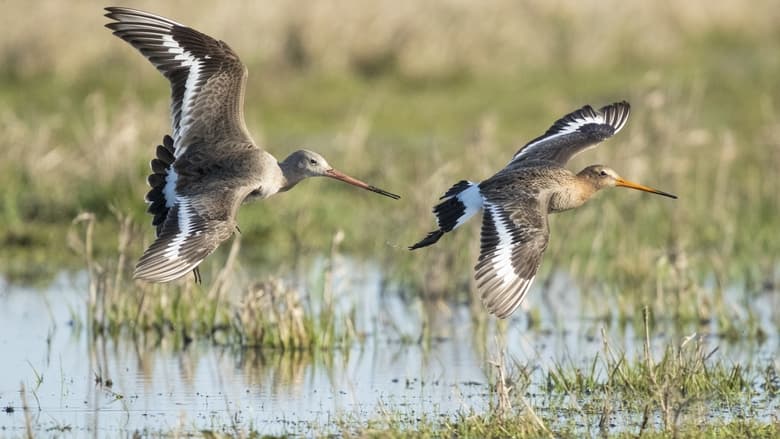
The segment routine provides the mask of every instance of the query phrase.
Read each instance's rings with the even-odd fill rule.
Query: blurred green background
[[[300,257],[325,253],[338,230],[344,230],[343,252],[380,262],[390,276],[424,295],[441,296],[469,283],[477,252],[479,220],[441,241],[437,247],[411,254],[404,249],[434,227],[430,210],[440,194],[459,179],[483,180],[504,165],[519,146],[545,131],[556,118],[585,104],[599,106],[626,98],[633,106],[628,128],[598,148],[578,156],[569,166],[574,171],[594,162],[611,166],[625,177],[679,195],[677,202],[629,191],[607,191],[581,209],[553,217],[551,241],[540,279],[556,269],[566,272],[583,284],[628,292],[631,301],[657,301],[657,287],[671,283],[683,293],[699,286],[740,284],[754,290],[777,282],[780,229],[780,126],[778,119],[780,59],[780,8],[772,1],[697,0],[682,2],[452,0],[431,2],[404,0],[365,2],[339,0],[323,2],[131,2],[123,4],[167,16],[228,42],[249,67],[245,119],[256,140],[279,158],[302,146],[322,152],[335,167],[404,197],[397,202],[325,180],[308,181],[289,192],[241,209],[242,266],[253,272],[280,272]],[[13,282],[44,283],[57,271],[84,267],[74,243],[67,238],[73,218],[85,210],[97,214],[96,256],[112,258],[117,248],[118,212],[133,219],[130,255],[138,255],[154,236],[143,200],[152,149],[169,130],[169,85],[144,58],[104,28],[103,3],[45,1],[3,2],[0,74],[0,271]],[[225,257],[224,248],[204,266],[206,280]]]

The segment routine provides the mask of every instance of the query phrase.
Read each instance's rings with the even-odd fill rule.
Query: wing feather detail
[[[534,280],[548,241],[549,233],[547,226],[546,215],[534,210],[524,210],[520,215],[511,215],[507,209],[496,202],[486,201],[484,207],[481,241],[481,252],[475,268],[475,280],[484,305],[489,312],[500,318],[508,318],[522,302]]]
[[[575,155],[595,146],[620,131],[626,125],[630,112],[630,105],[624,101],[601,107],[598,112],[588,105],[566,115],[558,120],[542,135],[531,141],[515,153],[509,164],[521,163],[527,161],[551,161],[563,166]]]

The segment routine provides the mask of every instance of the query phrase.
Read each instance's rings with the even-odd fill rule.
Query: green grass
[[[10,283],[45,285],[60,271],[88,272],[87,327],[92,335],[134,336],[153,346],[168,340],[182,348],[195,338],[235,346],[262,346],[274,349],[337,349],[362,339],[353,329],[354,312],[335,313],[326,270],[302,292],[280,281],[302,263],[339,253],[376,262],[405,297],[470,302],[475,330],[486,338],[493,328],[471,289],[471,270],[477,257],[479,224],[466,225],[431,249],[410,253],[404,249],[434,227],[430,209],[444,190],[460,179],[482,180],[500,168],[518,147],[543,132],[558,117],[587,103],[598,106],[626,98],[633,106],[628,128],[601,146],[572,160],[572,171],[594,162],[609,165],[627,178],[677,194],[676,201],[623,190],[607,191],[580,209],[551,217],[551,239],[536,284],[563,273],[580,289],[582,315],[641,335],[650,323],[660,332],[679,334],[712,329],[725,340],[760,340],[777,330],[758,319],[757,298],[777,289],[780,263],[780,177],[779,40],[771,1],[759,1],[750,8],[701,0],[667,10],[667,5],[595,1],[575,6],[533,1],[513,6],[499,2],[430,5],[427,13],[395,12],[397,6],[375,1],[344,9],[344,15],[312,14],[303,18],[293,3],[280,2],[226,21],[201,3],[181,12],[181,19],[230,42],[250,67],[245,119],[256,140],[279,158],[302,146],[322,152],[336,168],[403,196],[396,202],[329,181],[308,181],[287,193],[241,209],[241,249],[232,255],[228,243],[203,263],[205,283],[156,286],[129,281],[132,265],[154,235],[142,201],[152,149],[169,130],[167,84],[146,62],[103,29],[99,5],[47,3],[33,13],[61,17],[44,29],[11,21],[0,55],[0,270]],[[616,347],[583,366],[562,363],[546,372],[547,384],[556,395],[597,394],[588,401],[587,419],[594,425],[611,409],[629,409],[637,424],[632,431],[607,431],[608,436],[681,437],[770,437],[778,434],[777,420],[708,419],[686,411],[710,396],[743,407],[756,391],[754,381],[771,382],[775,369],[710,361],[699,339],[670,344],[659,357],[628,358]],[[394,414],[342,429],[345,436],[494,437],[576,437],[580,427],[561,421],[573,408],[539,414],[538,423],[516,398],[498,422],[494,412],[466,414],[458,418],[409,420]],[[431,343],[433,336],[424,313],[421,335],[408,328],[396,328],[402,341]],[[531,300],[529,331],[550,324],[538,322],[542,299]],[[238,284],[223,274],[241,265],[250,278]],[[662,421],[640,431],[645,409]],[[635,394],[644,402],[614,403],[613,397]],[[8,16],[28,16],[20,5],[10,4]],[[160,5],[162,14],[175,14],[172,6]],[[378,27],[375,16],[390,17]],[[345,239],[333,245],[340,230]]]
[[[355,429],[344,436],[351,437],[394,438],[448,438],[452,437],[473,438],[503,438],[507,437],[526,438],[548,438],[552,437],[571,438],[583,437],[580,430],[564,428],[550,432],[534,425],[532,420],[522,415],[502,420],[497,420],[490,417],[465,415],[453,421],[441,422],[425,419],[410,425],[400,421],[377,421],[366,427]],[[653,430],[641,432],[642,438],[772,438],[780,434],[780,426],[748,420],[736,420],[729,422],[701,425],[694,423],[687,424],[675,432],[668,432]],[[614,433],[605,432],[602,437],[617,438],[637,438],[637,432]]]
[[[722,299],[723,288],[743,287],[749,295],[776,279],[780,246],[777,196],[780,128],[773,98],[780,93],[776,80],[780,64],[765,55],[776,48],[776,40],[734,30],[712,29],[680,35],[687,50],[646,56],[625,46],[619,50],[628,62],[582,63],[554,69],[549,63],[511,63],[511,68],[453,68],[446,74],[416,76],[392,67],[368,78],[352,71],[311,68],[302,70],[253,64],[247,91],[247,122],[259,141],[280,158],[301,145],[324,152],[334,166],[404,196],[396,202],[329,181],[309,181],[284,194],[241,209],[239,220],[244,235],[240,260],[260,275],[285,273],[302,258],[325,254],[335,233],[344,231],[343,253],[376,261],[411,295],[472,300],[468,287],[478,248],[478,224],[469,225],[446,237],[434,248],[409,254],[404,248],[434,227],[430,209],[444,190],[461,178],[485,179],[502,166],[518,146],[546,129],[555,118],[585,103],[599,105],[626,98],[634,105],[629,127],[603,145],[574,159],[569,168],[576,170],[590,163],[606,163],[627,177],[680,195],[677,202],[624,190],[606,191],[583,208],[551,217],[551,241],[539,274],[542,280],[561,270],[581,284],[589,307],[625,319],[646,303],[658,315],[670,316],[685,325],[705,320],[734,323],[733,305]],[[79,75],[62,75],[44,64],[28,73],[6,65],[0,99],[6,109],[0,116],[5,135],[0,146],[6,159],[0,165],[0,216],[6,226],[0,229],[0,270],[13,282],[43,284],[59,270],[78,270],[82,263],[67,238],[72,219],[84,211],[96,213],[94,257],[105,264],[116,258],[116,211],[131,218],[133,237],[127,244],[125,271],[153,237],[143,201],[148,161],[154,146],[167,131],[168,84],[139,56],[112,54],[109,63],[85,60]],[[227,248],[209,258],[203,269],[209,282],[227,257]],[[759,330],[748,315],[736,324]],[[608,310],[598,306],[604,296],[616,305]]]
[[[529,365],[512,364],[506,373],[506,359],[501,358],[490,364],[497,367],[490,388],[491,405],[487,411],[466,410],[455,416],[438,416],[434,413],[407,414],[390,410],[368,420],[346,418],[337,423],[338,434],[350,437],[515,437],[521,438],[602,436],[611,438],[634,437],[668,438],[689,437],[774,437],[780,432],[778,419],[760,411],[775,398],[776,375],[772,365],[768,371],[723,361],[701,338],[687,338],[678,345],[668,347],[660,357],[650,354],[651,336],[656,341],[656,332],[646,318],[644,329],[647,337],[645,352],[633,359],[617,353],[605,337],[603,354],[584,370],[572,365],[557,365],[545,371],[548,381],[546,389],[539,392],[539,385],[528,380]],[[333,431],[334,426],[322,426],[328,431]]]

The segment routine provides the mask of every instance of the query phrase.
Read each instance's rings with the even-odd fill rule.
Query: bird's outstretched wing
[[[203,194],[177,195],[173,205],[168,211],[160,232],[157,238],[141,257],[136,266],[134,277],[153,282],[165,282],[179,278],[195,268],[223,242],[229,238],[237,229],[235,216],[239,206],[251,188],[247,188],[239,190],[228,188]]]
[[[244,92],[247,70],[233,50],[225,43],[177,22],[150,13],[123,7],[107,7],[105,16],[114,21],[106,24],[113,34],[129,43],[138,50],[170,81],[172,92],[171,112],[172,116],[172,136],[174,140],[176,159],[185,153],[188,146],[196,141],[209,143],[212,136],[231,137],[252,141],[245,127],[243,112]]]
[[[627,102],[623,101],[602,107],[598,112],[588,105],[568,114],[555,122],[543,135],[531,141],[515,153],[510,164],[536,160],[555,162],[563,166],[575,155],[614,135],[623,128],[627,121],[630,113],[630,106]]]
[[[512,314],[522,302],[533,282],[548,242],[549,232],[547,221],[546,208],[538,208],[536,199],[524,200],[531,204],[522,209],[514,209],[495,200],[485,199],[484,206],[480,255],[475,268],[475,281],[483,303],[489,312],[500,318],[506,318]]]

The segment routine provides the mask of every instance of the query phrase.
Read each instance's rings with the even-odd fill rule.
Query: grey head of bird
[[[322,176],[326,176],[328,171],[332,169],[325,158],[316,152],[304,149],[301,149],[294,152],[287,157],[284,162],[293,175],[297,175],[299,180],[310,177]]]
[[[611,168],[601,165],[592,165],[587,167],[578,173],[578,177],[588,183],[596,191],[609,187],[624,187],[643,191],[669,197],[676,199],[675,195],[633,182],[620,177],[618,173]]]
[[[327,161],[324,157],[317,153],[306,149],[300,149],[289,155],[280,165],[287,183],[283,190],[288,190],[303,179],[310,177],[327,177],[342,181],[349,184],[396,199],[401,197],[397,195],[383,190],[334,169]]]

